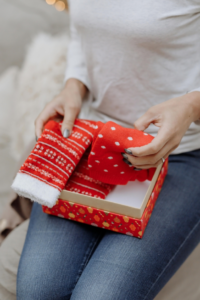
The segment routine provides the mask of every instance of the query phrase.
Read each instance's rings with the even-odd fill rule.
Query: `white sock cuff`
[[[49,208],[53,207],[56,203],[57,199],[59,198],[60,192],[58,189],[43,182],[38,179],[26,174],[22,173],[18,173],[13,182],[11,188],[19,195],[30,199],[33,201],[37,202],[42,205],[48,206]]]

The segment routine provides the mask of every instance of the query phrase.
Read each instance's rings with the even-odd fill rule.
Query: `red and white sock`
[[[59,197],[61,191],[65,188],[68,190],[104,199],[116,184],[126,184],[129,180],[133,180],[137,179],[143,181],[147,179],[151,180],[155,169],[137,171],[125,164],[121,155],[125,148],[142,146],[151,142],[153,137],[147,134],[134,129],[124,128],[112,122],[105,123],[85,120],[76,120],[73,129],[72,134],[67,139],[62,136],[61,129],[61,124],[54,121],[49,121],[46,125],[43,134],[39,139],[31,153],[20,169],[11,187],[19,194],[48,207],[52,207],[56,202]],[[91,146],[90,154],[88,159],[87,148]]]
[[[105,199],[107,195],[111,192],[115,185],[107,184],[95,179],[90,176],[90,169],[88,166],[88,157],[89,153],[86,153],[82,158],[67,183],[64,189],[70,191],[97,198],[104,199]]]
[[[96,127],[96,122],[89,121],[85,122],[81,120],[76,120],[74,125],[72,134],[67,139],[62,136],[61,129],[61,124],[54,121],[48,121],[42,134],[31,153],[20,169],[12,185],[12,187],[18,194],[29,198],[34,201],[36,201],[43,205],[46,205],[51,208],[56,202],[68,179],[69,179],[84,153],[91,144],[93,137],[94,130]]]

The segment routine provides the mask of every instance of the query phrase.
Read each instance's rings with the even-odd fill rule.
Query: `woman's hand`
[[[200,116],[200,92],[193,92],[177,98],[175,98],[155,106],[151,108],[141,117],[134,123],[134,127],[139,130],[145,130],[151,123],[160,128],[157,135],[150,144],[140,147],[125,149],[127,154],[123,155],[126,156],[129,162],[137,168],[141,169],[145,169],[153,167],[157,167],[161,162],[163,157],[165,160],[173,150],[178,147],[180,143],[182,138],[192,122],[198,120]]]
[[[35,122],[35,131],[36,139],[40,137],[42,133],[45,124],[51,119],[59,119],[63,116],[62,131],[63,136],[67,138],[71,133],[73,126],[75,120],[80,111],[82,103],[82,99],[83,99],[87,91],[87,89],[83,83],[76,79],[70,79],[66,82],[65,86],[58,96],[55,97],[52,101],[48,103],[40,114],[37,118]]]

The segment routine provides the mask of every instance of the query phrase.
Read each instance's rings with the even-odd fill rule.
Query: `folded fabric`
[[[12,187],[19,195],[27,197],[43,205],[46,205],[51,208],[56,202],[60,194],[81,158],[87,149],[91,144],[93,138],[93,134],[96,127],[96,122],[91,121],[86,124],[80,120],[76,120],[73,128],[73,132],[68,139],[63,137],[61,131],[61,124],[54,121],[49,121],[46,125],[44,130],[41,136],[38,140],[34,148],[29,156],[21,167],[12,185]]]
[[[140,181],[151,180],[153,175],[156,168],[146,169],[139,171],[134,170],[134,167],[124,163],[122,158],[121,153],[124,153],[124,149],[134,147],[140,147],[145,145],[149,143],[153,140],[152,136],[148,134],[138,130],[130,128],[125,128],[113,122],[110,121],[105,124],[101,122],[97,122],[98,130],[95,131],[91,150],[88,161],[88,165],[90,168],[90,176],[103,182],[116,185],[124,185],[131,181],[138,180]]]
[[[73,131],[69,138],[63,138],[61,131],[61,124],[54,121],[49,121],[31,153],[20,169],[11,187],[19,194],[48,207],[52,207],[56,202],[61,192],[64,188],[68,190],[99,198],[104,199],[116,184],[125,184],[130,180],[138,180],[143,181],[147,179],[150,181],[154,173],[155,169],[136,171],[131,167],[124,163],[121,153],[125,148],[142,146],[151,142],[153,137],[147,134],[134,129],[124,128],[112,122],[106,123],[77,119],[74,124]]]
[[[88,158],[89,152],[87,152],[82,158],[81,160],[72,174],[65,187],[63,188],[66,190],[74,192],[93,197],[103,199],[105,199],[107,195],[111,192],[115,185],[107,184],[95,179],[90,176],[90,169],[88,166]]]

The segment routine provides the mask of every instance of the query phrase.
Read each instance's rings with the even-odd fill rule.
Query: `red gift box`
[[[161,189],[167,172],[168,164],[168,160],[165,160],[164,164],[158,166],[152,179],[148,187],[145,195],[142,201],[140,207],[135,207],[109,201],[108,199],[99,199],[74,192],[63,190],[55,206],[51,208],[43,205],[43,211],[48,214],[95,226],[132,236],[142,238],[146,227]],[[140,183],[141,185],[145,183]]]

